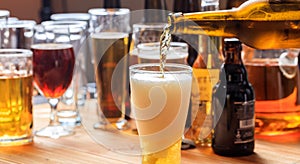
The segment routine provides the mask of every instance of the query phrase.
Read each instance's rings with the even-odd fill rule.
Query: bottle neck
[[[226,64],[230,64],[243,65],[242,59],[241,56],[241,52],[237,50],[233,50],[235,51],[229,51],[225,52],[225,59],[224,63]]]
[[[245,67],[242,61],[240,52],[235,51],[233,52],[227,52],[226,54],[225,61],[221,68],[222,72],[221,70],[220,76],[226,76],[222,79],[226,79],[226,83],[243,83],[248,82],[247,76],[247,72]]]
[[[233,83],[244,83],[248,81],[247,78],[247,72],[245,67],[243,64],[242,57],[241,59],[242,46],[241,42],[237,39],[233,38],[228,38],[230,39],[225,39],[224,44],[224,49],[225,59],[224,63],[221,68],[225,74],[222,75],[226,77],[226,82]]]

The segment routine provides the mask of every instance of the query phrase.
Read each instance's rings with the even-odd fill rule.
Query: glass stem
[[[57,113],[57,105],[59,101],[57,98],[52,98],[48,99],[48,101],[51,107],[50,120],[50,125],[59,125],[59,123]]]

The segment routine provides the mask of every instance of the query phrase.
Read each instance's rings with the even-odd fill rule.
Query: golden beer
[[[142,159],[142,163],[145,164],[164,164],[171,163],[173,164],[180,163],[181,159],[181,141],[182,141],[181,139],[177,141],[177,142],[166,149],[163,150],[155,153],[143,155]]]
[[[32,83],[33,79],[32,75],[27,76],[11,75],[0,75],[0,89],[3,94],[0,94],[0,145],[17,145],[33,141],[32,140],[32,128],[33,124],[32,111]]]
[[[32,70],[32,53],[30,50],[22,49],[0,49],[0,92],[1,90],[0,99],[0,146],[7,146],[20,145],[30,143],[33,141],[32,129],[33,125],[32,108],[33,77]]]

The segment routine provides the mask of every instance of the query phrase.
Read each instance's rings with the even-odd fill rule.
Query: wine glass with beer
[[[57,111],[57,106],[60,100],[60,98],[65,92],[68,88],[72,80],[75,62],[75,57],[73,47],[71,44],[65,43],[60,43],[53,38],[47,40],[43,43],[34,44],[30,47],[33,53],[33,72],[34,82],[36,87],[43,96],[48,99],[48,102],[51,108],[50,119],[49,125],[39,130],[35,134],[39,136],[54,138],[58,138],[62,136],[67,136],[75,133],[73,131],[62,126],[58,120]]]

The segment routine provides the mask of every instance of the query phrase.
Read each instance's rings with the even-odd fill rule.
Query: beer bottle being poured
[[[177,13],[169,15],[170,31],[173,34],[179,33],[190,34],[204,34],[212,36],[218,36],[230,38],[233,37],[238,38],[240,41],[249,46],[258,49],[270,49],[293,48],[300,48],[300,0],[251,0],[245,2],[237,8],[225,10],[190,13]]]

